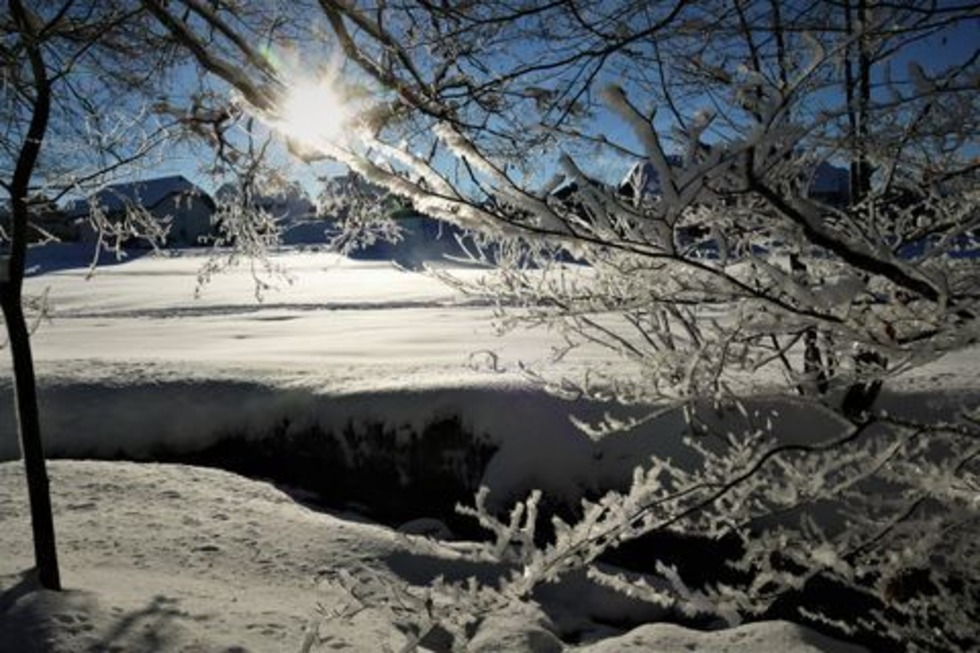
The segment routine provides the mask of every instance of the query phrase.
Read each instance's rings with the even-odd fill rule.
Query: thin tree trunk
[[[56,590],[61,589],[49,488],[41,436],[35,377],[28,330],[20,302],[13,294],[2,292],[0,298],[12,357],[15,382],[15,392],[20,444],[27,479],[34,543],[35,559],[39,581],[44,588]]]
[[[859,18],[861,22],[861,33],[859,37],[858,59],[859,71],[859,107],[858,138],[860,145],[860,155],[857,175],[859,186],[860,199],[864,199],[870,193],[872,170],[867,151],[871,134],[870,125],[871,115],[871,69],[873,62],[869,51],[870,45],[867,33],[871,26],[871,17],[867,0],[859,0]]]
[[[847,42],[844,59],[844,87],[849,131],[848,138],[850,148],[849,177],[849,200],[852,205],[857,204],[863,197],[858,152],[859,119],[857,102],[855,96],[855,85],[853,54],[854,47],[853,40],[855,30],[853,25],[852,8],[850,0],[844,0],[843,6],[845,31],[847,35]]]
[[[49,488],[42,443],[36,385],[29,334],[22,306],[22,295],[29,225],[29,193],[31,180],[46,132],[51,110],[51,90],[38,39],[38,18],[29,14],[20,0],[9,0],[10,14],[20,32],[33,76],[35,94],[30,125],[20,151],[8,190],[11,197],[11,249],[0,275],[0,302],[8,335],[14,371],[16,405],[21,449],[27,480],[38,579],[43,587],[55,590],[61,589]]]
[[[852,208],[866,199],[870,193],[872,171],[867,156],[867,150],[870,133],[871,91],[870,91],[872,60],[869,51],[867,31],[870,27],[870,14],[867,0],[857,0],[857,7],[852,6],[851,0],[845,0],[843,7],[847,34],[849,39],[845,59],[845,91],[847,100],[851,147],[850,176],[850,201]],[[888,367],[888,359],[874,351],[862,350],[855,354],[853,359],[858,378],[847,389],[841,407],[843,415],[855,421],[862,419],[877,399],[882,386],[881,375]],[[854,70],[854,53],[856,47],[857,75]],[[869,208],[868,219],[874,217]],[[855,25],[855,11],[859,25]]]

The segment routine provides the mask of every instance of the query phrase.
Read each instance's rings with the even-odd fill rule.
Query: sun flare
[[[322,82],[301,82],[292,87],[284,99],[280,110],[279,127],[287,136],[305,147],[312,148],[320,147],[326,142],[333,142],[343,134],[346,115],[344,103],[338,91],[329,84]]]

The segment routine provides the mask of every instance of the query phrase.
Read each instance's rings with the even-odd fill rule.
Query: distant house
[[[251,198],[251,208],[263,211],[277,226],[281,243],[285,245],[322,244],[327,240],[327,233],[332,226],[332,220],[327,220],[317,214],[317,207],[310,199],[306,191],[297,183],[292,183],[277,192],[258,195]],[[230,182],[222,185],[214,194],[220,206],[233,206],[241,201],[242,193],[240,187]]]
[[[459,239],[466,240],[463,230],[451,223],[422,214],[410,207],[405,207],[391,211],[389,216],[394,224],[398,234],[398,240],[394,243],[381,238],[367,245],[352,250],[348,254],[352,259],[389,260],[411,269],[417,268],[427,261],[434,261],[452,257],[464,256],[465,252],[461,247]]]
[[[812,177],[808,181],[807,197],[835,207],[842,207],[848,204],[850,196],[850,177],[848,169],[823,161],[815,166]],[[661,184],[658,173],[652,164],[646,161],[634,165],[619,185],[619,195],[629,198],[636,198],[636,189],[640,189],[640,197],[648,198],[659,197],[661,193]],[[680,168],[683,163],[681,157],[674,155],[667,155],[667,162],[673,168]]]
[[[145,211],[166,230],[165,242],[167,246],[183,247],[210,244],[217,234],[213,219],[216,207],[213,199],[202,189],[179,174],[166,177],[116,184],[105,187],[92,197],[70,203],[67,213],[79,223],[83,240],[94,240],[97,236],[89,219],[92,204],[97,205],[109,221],[115,224],[125,224],[131,214],[138,210]],[[135,233],[133,241],[139,241]]]
[[[29,206],[30,213],[29,218],[28,242],[33,243],[54,240],[64,242],[78,240],[78,230],[67,213],[58,208],[54,202],[43,198],[35,198],[30,201]],[[5,237],[9,238],[11,225],[11,209],[9,200],[0,200],[0,242]]]
[[[824,161],[817,165],[809,183],[808,194],[810,198],[838,208],[846,206],[850,201],[850,173],[847,168],[836,166]]]
[[[284,225],[294,222],[308,219],[316,213],[316,207],[301,186],[295,183],[289,185],[275,193],[258,195],[252,198],[252,202],[255,207],[268,213],[276,222]],[[224,204],[235,204],[241,196],[241,190],[233,183],[229,182],[224,184],[216,191],[215,196],[218,202]]]
[[[610,188],[597,181],[585,180],[586,185],[600,191],[615,193],[624,204],[637,207],[652,207],[657,205],[663,192],[662,181],[657,170],[650,161],[642,161],[633,165],[618,184]],[[846,206],[849,201],[849,173],[847,169],[835,166],[827,162],[822,162],[812,168],[812,176],[804,181],[808,197],[829,206],[838,207]],[[591,223],[594,218],[591,210],[579,197],[581,191],[580,184],[575,181],[565,181],[550,194],[562,207],[577,215],[586,223]],[[687,223],[673,226],[670,232],[676,243],[683,247],[694,245],[702,249],[712,250],[716,247],[707,239],[710,231],[705,223]],[[666,155],[667,164],[672,169],[680,169],[683,165],[682,157],[674,155]],[[651,216],[632,216],[625,219],[639,223],[655,217]],[[724,206],[737,201],[737,197],[721,199]]]

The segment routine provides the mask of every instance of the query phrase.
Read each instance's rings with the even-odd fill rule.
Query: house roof
[[[198,196],[204,198],[209,202],[214,202],[205,191],[181,175],[175,175],[164,177],[116,184],[105,187],[93,196],[85,200],[77,200],[68,206],[67,211],[74,216],[87,214],[89,205],[93,200],[106,211],[110,213],[123,210],[128,207],[137,206],[152,209],[168,198],[175,196]]]

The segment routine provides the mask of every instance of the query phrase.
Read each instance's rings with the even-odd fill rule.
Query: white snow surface
[[[449,577],[474,573],[462,565],[454,546],[307,509],[273,487],[218,470],[147,463],[80,461],[51,461],[50,468],[64,592],[40,590],[31,577],[32,555],[22,466],[16,463],[0,463],[0,594],[0,653],[156,652],[298,652],[319,603],[330,611],[351,599],[333,578],[341,571],[400,582],[435,570]],[[726,631],[703,633],[665,624],[650,625],[587,645],[566,647],[543,626],[538,612],[532,607],[489,616],[477,632],[471,650],[540,653],[544,651],[723,651],[733,653],[862,651],[785,622],[758,623]],[[317,620],[321,650],[377,651],[398,650],[408,640],[378,609],[365,609],[349,620]]]
[[[60,457],[123,455],[141,457],[161,445],[174,449],[199,449],[227,432],[261,435],[287,417],[297,428],[314,421],[328,430],[372,418],[395,428],[419,428],[435,418],[459,415],[471,431],[500,441],[521,440],[521,454],[510,463],[494,465],[498,486],[523,477],[560,444],[571,467],[550,466],[541,483],[560,490],[581,485],[573,466],[587,465],[592,453],[587,440],[567,419],[569,405],[536,392],[518,366],[546,362],[558,338],[542,329],[497,336],[490,307],[461,296],[428,274],[403,270],[387,262],[355,261],[330,253],[290,250],[271,255],[271,263],[284,273],[270,277],[245,262],[216,276],[202,287],[198,277],[207,257],[191,251],[143,256],[123,263],[98,267],[92,277],[77,250],[41,258],[25,292],[47,296],[49,318],[39,324],[32,341],[40,388],[45,444],[50,454]],[[0,461],[19,455],[11,410],[10,357],[2,355],[0,367]],[[608,353],[596,350],[570,356],[561,364],[572,374],[585,363],[608,359]],[[255,271],[272,284],[257,301]],[[458,269],[459,275],[482,275],[477,269]]]
[[[458,415],[471,432],[489,437],[501,447],[483,478],[504,505],[533,487],[566,496],[625,475],[647,455],[685,456],[677,444],[683,426],[677,414],[658,420],[652,429],[595,443],[572,426],[568,413],[596,419],[607,407],[552,399],[532,386],[517,365],[547,362],[558,336],[543,329],[496,335],[490,307],[461,297],[431,277],[380,262],[352,261],[332,254],[292,250],[271,257],[290,275],[256,302],[253,270],[246,264],[219,275],[194,298],[204,256],[188,253],[144,257],[99,268],[91,279],[86,268],[57,257],[40,260],[26,292],[48,295],[50,319],[41,322],[33,337],[46,449],[54,458],[143,457],[162,445],[179,450],[201,448],[228,432],[260,436],[287,417],[297,426],[313,422],[330,429],[368,419],[416,429],[435,418]],[[0,651],[297,651],[319,595],[316,579],[344,569],[423,581],[441,573],[467,575],[454,548],[356,520],[312,512],[270,486],[222,472],[167,465],[57,460],[50,463],[57,529],[67,593],[41,592],[23,575],[32,563],[22,465],[0,462]],[[581,649],[598,652],[641,650],[784,651],[851,650],[789,623],[774,623],[704,634],[658,623]],[[919,393],[914,403],[904,394],[885,399],[896,407],[956,402],[980,386],[980,348],[929,365],[895,382],[902,393]],[[379,614],[364,611],[353,626],[332,622],[325,632],[338,649],[360,651],[398,650],[405,638]],[[488,620],[479,638],[486,650],[545,651],[557,640],[529,635],[533,619],[503,615]],[[0,461],[18,458],[8,355],[0,351]],[[611,362],[608,352],[587,349],[549,368],[573,375],[591,364]],[[811,418],[781,404],[782,420],[818,430]],[[607,595],[592,599],[591,613],[621,609]],[[579,588],[566,592],[570,606],[582,600]],[[459,269],[459,275],[480,275],[478,269]]]
[[[216,276],[202,288],[198,278],[207,258],[197,251],[167,252],[98,268],[92,277],[85,265],[91,254],[70,246],[39,259],[25,292],[48,297],[48,318],[39,323],[32,340],[42,402],[44,439],[49,453],[61,457],[121,455],[143,456],[161,444],[174,449],[202,448],[225,432],[261,435],[286,418],[298,427],[313,421],[328,429],[371,419],[415,429],[434,419],[458,414],[468,429],[501,444],[500,460],[494,461],[491,480],[508,487],[532,474],[545,491],[580,487],[594,471],[595,445],[569,422],[569,412],[586,419],[599,419],[608,406],[564,402],[545,395],[530,383],[520,366],[547,366],[550,374],[576,376],[589,366],[617,364],[611,352],[588,347],[551,362],[558,335],[542,328],[497,334],[490,307],[457,294],[434,277],[377,261],[356,261],[324,252],[288,250],[271,255],[271,263],[284,271],[257,302],[253,269],[247,261]],[[980,347],[920,368],[892,384],[903,390],[968,391],[980,386]],[[0,461],[18,457],[12,410],[9,355],[0,353]],[[669,449],[683,425],[677,420],[660,420],[658,439]],[[481,270],[460,268],[453,273],[471,277],[483,274]],[[555,448],[563,450],[562,465],[555,464]]]

